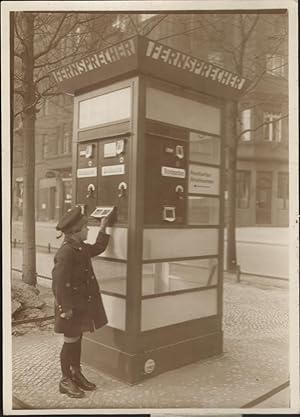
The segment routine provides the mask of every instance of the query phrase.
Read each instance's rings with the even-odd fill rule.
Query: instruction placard
[[[189,193],[200,194],[219,195],[219,169],[214,167],[195,165],[191,164],[189,168]]]

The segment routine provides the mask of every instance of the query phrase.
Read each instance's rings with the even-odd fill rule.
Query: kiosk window
[[[79,106],[79,128],[82,129],[103,124],[112,123],[121,120],[129,119],[131,116],[131,88],[128,87],[88,99],[80,101]]]
[[[92,259],[93,267],[96,276],[99,280],[100,290],[121,295],[126,295],[126,281],[127,267],[126,263],[109,261],[100,258],[100,257],[96,257]]]
[[[150,264],[143,264],[142,294],[144,296],[186,290],[190,290],[196,288],[208,287],[217,285],[218,279],[218,263],[216,258],[212,258],[208,259],[205,259],[165,262]]]
[[[190,129],[205,131],[216,135],[220,134],[220,109],[200,102],[182,97],[152,88],[147,88],[146,95],[146,118],[172,124]]]
[[[190,161],[194,162],[198,162],[216,164],[220,164],[220,139],[221,138],[202,133],[191,132],[189,139],[189,157]]]
[[[218,198],[199,196],[188,196],[188,225],[215,225],[219,224],[219,200]]]

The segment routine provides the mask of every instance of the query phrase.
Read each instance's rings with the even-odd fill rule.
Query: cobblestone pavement
[[[145,408],[150,409],[213,408],[238,408],[288,381],[288,290],[286,286],[278,287],[263,284],[251,285],[245,282],[238,284],[226,279],[224,289],[224,353],[157,376],[134,386],[129,386],[87,366],[83,367],[86,375],[98,385],[97,390],[86,394],[85,398],[74,400],[58,393],[58,382],[60,377],[59,354],[62,342],[61,337],[51,331],[13,337],[13,395],[33,408],[42,409],[58,409],[62,408],[83,409],[116,409],[121,408],[134,409]],[[277,407],[284,408],[288,407],[289,390],[285,389],[281,394],[268,400],[268,408]]]

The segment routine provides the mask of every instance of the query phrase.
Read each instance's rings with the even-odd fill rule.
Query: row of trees
[[[76,13],[48,13],[16,12],[12,18],[13,35],[14,77],[13,106],[15,127],[21,121],[24,149],[23,228],[24,251],[23,256],[23,280],[30,285],[36,285],[34,178],[35,178],[35,122],[42,103],[48,97],[58,94],[49,73],[54,69],[92,51],[108,45],[120,37],[124,38],[136,34],[142,34],[173,45],[180,39],[185,41],[189,52],[201,57],[201,51],[207,49],[212,45],[222,52],[232,70],[241,76],[249,78],[251,82],[245,94],[249,98],[257,89],[267,72],[272,66],[265,62],[266,56],[273,62],[275,56],[284,49],[287,42],[287,24],[285,15],[277,15],[276,26],[274,30],[274,18],[263,14],[199,14],[187,15],[159,14],[148,19],[144,15],[132,14]],[[226,139],[228,182],[228,239],[227,266],[229,270],[235,270],[236,264],[235,224],[237,148],[240,137],[245,133],[241,127],[240,115],[243,109],[241,104],[246,98],[242,97],[240,102],[229,102],[226,109]],[[252,128],[256,130],[262,128],[264,124]],[[278,70],[273,64],[274,71]],[[225,28],[229,26],[231,30]]]

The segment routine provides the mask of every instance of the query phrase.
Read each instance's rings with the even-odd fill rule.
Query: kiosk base
[[[82,361],[90,366],[94,367],[100,371],[131,385],[136,384],[146,379],[170,370],[175,369],[194,362],[204,358],[222,353],[223,341],[223,333],[220,329],[207,334],[203,334],[184,340],[173,341],[160,346],[145,348],[145,339],[152,338],[153,341],[153,335],[141,335],[139,342],[139,348],[134,352],[127,346],[129,341],[123,332],[118,332],[113,336],[114,329],[106,328],[94,333],[86,334],[83,339],[83,344]]]

